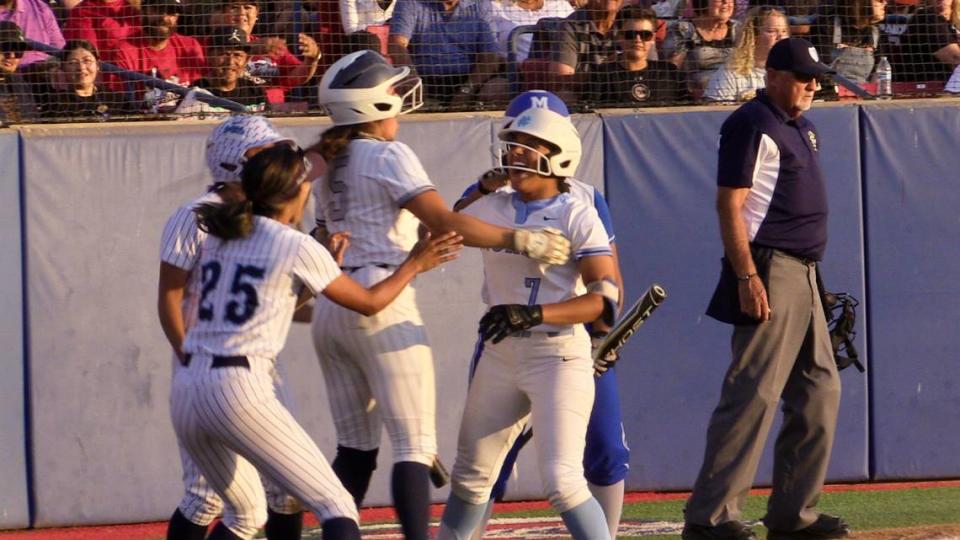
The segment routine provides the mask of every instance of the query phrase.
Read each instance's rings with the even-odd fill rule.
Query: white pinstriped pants
[[[194,355],[184,373],[174,379],[175,393],[180,399],[172,404],[171,413],[174,428],[181,443],[209,483],[226,503],[223,521],[229,529],[242,538],[252,538],[266,520],[266,500],[258,471],[298,498],[323,521],[337,517],[346,517],[358,521],[358,513],[352,498],[340,482],[315,443],[276,398],[270,360],[250,358],[251,369],[236,367],[210,369],[212,358],[207,355]]]
[[[574,335],[550,337],[544,332],[532,332],[530,337],[509,337],[497,344],[486,343],[470,386],[459,433],[457,455],[452,471],[452,490],[458,497],[471,504],[482,504],[487,502],[504,460],[528,419],[537,434],[532,438],[537,452],[539,470],[548,499],[560,513],[574,508],[592,497],[584,477],[583,460],[586,432],[593,404],[595,389],[589,339],[582,325],[574,325]]]
[[[395,462],[409,461],[432,465],[437,450],[436,435],[436,395],[433,359],[425,327],[416,304],[416,291],[409,285],[392,304],[373,317],[366,317],[319,297],[314,309],[313,331],[314,343],[324,376],[339,445],[360,450],[372,450],[379,446],[384,426],[391,440]],[[365,286],[370,286],[390,275],[392,270],[367,265],[349,275]]]
[[[182,469],[182,479],[184,486],[184,494],[177,506],[184,517],[195,524],[204,526],[208,525],[221,515],[223,508],[223,501],[206,480],[199,468],[192,460],[180,441],[178,440],[178,448]],[[264,485],[269,509],[284,514],[293,514],[302,511],[302,506],[297,499],[289,495],[266,477],[260,478]],[[179,402],[185,398],[181,395],[188,386],[171,382],[170,410]],[[278,398],[283,405],[289,408],[291,400],[282,383],[275,377],[275,386]],[[173,380],[188,372],[174,355]]]

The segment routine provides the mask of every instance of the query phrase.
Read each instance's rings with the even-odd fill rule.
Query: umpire
[[[755,540],[755,533],[740,521],[742,504],[750,490],[779,401],[783,402],[784,420],[775,445],[773,487],[764,521],[770,540],[838,538],[851,534],[842,519],[818,513],[815,508],[823,485],[833,443],[840,397],[840,383],[818,289],[816,261],[821,259],[826,245],[827,203],[825,186],[818,160],[819,144],[816,129],[802,114],[811,107],[820,76],[832,70],[820,62],[815,48],[803,38],[789,38],[776,43],[766,60],[766,89],[733,113],[722,126],[719,153],[717,209],[725,256],[720,281],[706,314],[734,326],[731,343],[733,360],[723,382],[720,401],[710,418],[704,462],[685,510],[684,540],[728,539]]]

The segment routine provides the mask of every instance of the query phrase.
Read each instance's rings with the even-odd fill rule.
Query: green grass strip
[[[960,487],[925,488],[884,491],[857,491],[826,493],[822,496],[818,506],[821,512],[841,516],[856,530],[862,530],[929,525],[960,524]],[[633,503],[624,507],[623,520],[682,522],[684,500]],[[744,509],[744,520],[759,521],[765,512],[767,496],[749,496]],[[554,511],[549,509],[520,513],[498,514],[494,517],[534,517],[555,515]],[[645,536],[645,540],[674,539],[678,536]],[[759,524],[755,529],[759,537],[765,538],[766,529]]]

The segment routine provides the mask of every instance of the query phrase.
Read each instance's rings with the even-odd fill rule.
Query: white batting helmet
[[[503,168],[521,170],[546,176],[569,177],[574,175],[581,159],[582,149],[579,133],[570,118],[548,107],[535,106],[520,112],[515,118],[508,121],[498,133],[499,142],[495,147],[495,151]],[[531,166],[510,165],[506,158],[511,149],[519,147],[539,153],[539,158],[535,168]],[[527,146],[510,140],[510,134],[522,133],[535,137],[550,146],[551,150],[547,155]]]
[[[318,90],[319,104],[326,109],[335,125],[352,125],[390,118],[416,110],[423,105],[421,80],[417,77],[410,76],[411,70],[408,66],[392,67],[384,57],[374,51],[364,50],[347,55],[333,64],[322,77]]]
[[[251,115],[237,115],[229,118],[217,126],[207,140],[205,157],[208,168],[215,181],[226,182],[239,182],[245,158],[245,153],[252,148],[290,139],[281,135],[266,117]]]

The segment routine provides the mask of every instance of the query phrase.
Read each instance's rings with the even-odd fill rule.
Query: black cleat
[[[683,540],[756,540],[756,536],[751,527],[739,521],[729,521],[713,526],[702,525],[690,523],[685,523],[681,536]]]
[[[769,530],[767,537],[770,540],[807,540],[836,539],[850,536],[851,532],[848,524],[841,518],[824,514],[820,514],[815,522],[801,529],[794,531],[787,531]]]

